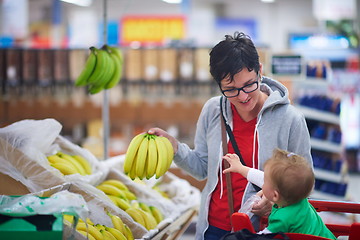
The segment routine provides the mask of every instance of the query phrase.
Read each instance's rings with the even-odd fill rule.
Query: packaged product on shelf
[[[23,187],[22,190],[30,192],[36,192],[62,184],[67,182],[80,180],[85,182],[92,183],[96,182],[107,174],[107,170],[101,168],[98,159],[91,154],[88,150],[82,148],[59,135],[63,125],[53,119],[45,119],[43,120],[23,120],[0,129],[0,146],[3,151],[0,152],[0,172],[2,177],[6,176],[8,180],[14,180]],[[1,188],[1,194],[6,194],[10,190],[15,190],[10,186],[3,184]],[[80,172],[79,167],[82,164],[88,164],[88,172],[85,172],[85,168]],[[28,192],[20,192],[23,194]]]
[[[164,49],[159,49],[159,76],[161,81],[166,82],[174,82],[177,78],[178,80],[178,69],[177,54],[177,50],[173,48],[162,48]]]
[[[143,54],[142,49],[134,49],[130,48],[125,51],[124,70],[124,75],[126,80],[130,82],[133,81],[137,81],[142,80],[143,64],[142,60],[143,58]]]
[[[159,50],[155,48],[144,48],[143,50],[142,48],[143,54],[143,74],[143,80],[151,82],[159,80]]]

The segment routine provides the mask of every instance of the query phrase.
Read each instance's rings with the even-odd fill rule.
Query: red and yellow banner
[[[128,45],[132,42],[136,41],[145,44],[155,44],[159,45],[163,44],[167,40],[179,40],[185,38],[185,18],[182,16],[127,16],[122,19],[121,24],[120,45]]]

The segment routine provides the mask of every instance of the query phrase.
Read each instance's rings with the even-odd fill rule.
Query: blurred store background
[[[103,158],[102,94],[90,95],[82,88],[73,87],[75,80],[84,65],[90,46],[102,46],[105,40],[110,45],[120,46],[124,53],[124,74],[119,84],[109,91],[110,111],[109,156],[116,156],[125,153],[128,143],[134,135],[152,126],[158,126],[165,129],[192,147],[196,121],[203,104],[209,97],[220,94],[208,71],[208,53],[210,48],[227,34],[242,30],[254,40],[259,51],[265,74],[281,81],[289,88],[291,101],[305,113],[312,139],[314,162],[317,177],[314,196],[323,198],[355,200],[360,201],[360,192],[348,184],[354,179],[358,179],[360,160],[359,150],[360,140],[360,71],[359,67],[360,49],[360,0],[177,0],[108,0],[106,10],[102,0],[0,0],[0,127],[25,119],[55,118],[63,125],[62,134],[73,142],[91,150],[98,158]],[[196,181],[175,167],[173,171],[201,189],[204,183]],[[106,24],[106,37],[103,30]]]

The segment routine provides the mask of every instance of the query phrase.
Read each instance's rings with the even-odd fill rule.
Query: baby
[[[271,158],[266,161],[264,165],[264,172],[259,170],[242,165],[239,158],[236,154],[227,154],[222,158],[229,162],[230,167],[224,170],[223,173],[230,172],[240,173],[243,176],[250,182],[257,185],[262,188],[263,193],[267,199],[274,203],[271,213],[268,219],[268,227],[259,232],[260,234],[282,232],[308,234],[333,239],[337,239],[326,226],[312,205],[309,203],[307,198],[310,194],[313,188],[315,180],[313,169],[303,157],[280,149],[275,149]]]

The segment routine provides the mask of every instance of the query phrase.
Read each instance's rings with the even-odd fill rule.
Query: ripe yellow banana
[[[91,75],[94,69],[96,64],[97,56],[95,55],[93,47],[90,47],[90,52],[88,57],[85,63],[85,65],[83,69],[80,74],[75,81],[75,86],[85,86],[87,83],[88,79]]]
[[[135,158],[138,151],[138,149],[145,135],[145,133],[141,133],[141,134],[136,135],[131,141],[129,145],[125,156],[124,165],[124,172],[125,174],[129,174],[131,169],[135,162]]]
[[[135,221],[146,228],[146,225],[145,220],[142,215],[138,210],[138,208],[134,208],[132,207],[128,209],[127,208],[126,213],[127,213],[132,217],[134,221]]]
[[[88,224],[87,225],[83,222],[79,222],[76,227],[76,230],[81,230],[87,232],[93,236],[96,240],[101,240],[103,239],[102,235],[98,229],[92,225]]]
[[[149,179],[153,176],[155,175],[156,169],[158,162],[158,154],[155,140],[153,136],[151,136],[149,140],[148,154],[147,165],[146,174],[146,178]]]
[[[119,189],[112,185],[106,184],[101,184],[95,187],[102,191],[106,194],[117,196],[122,198],[126,198],[126,197],[122,190]]]
[[[127,186],[122,182],[120,180],[114,179],[108,179],[104,181],[103,180],[102,184],[109,184],[114,186],[120,189],[121,190],[129,190]]]
[[[112,214],[108,213],[108,214],[110,217],[113,224],[114,228],[118,230],[124,234],[125,234],[125,230],[126,231],[124,227],[124,224],[122,220],[119,216]]]
[[[160,140],[162,140],[164,144],[166,147],[168,155],[168,163],[167,170],[171,165],[172,161],[174,157],[174,152],[173,147],[171,143],[168,138],[161,136],[159,136]]]
[[[146,212],[151,213],[151,211],[149,207],[146,203],[140,202],[139,201],[139,206],[142,210]]]
[[[156,137],[155,140],[157,148],[158,156],[158,161],[155,174],[157,179],[158,178],[162,176],[163,175],[164,175],[168,168],[167,169],[168,163],[168,156],[167,149],[164,143],[160,138],[161,137]]]
[[[105,230],[105,226],[100,224],[95,224],[97,225],[93,225],[100,231],[101,230]]]
[[[75,169],[72,165],[63,163],[61,162],[56,162],[54,163],[50,163],[51,166],[59,170],[62,174],[67,175],[75,174],[78,173],[77,169]]]
[[[161,212],[157,207],[153,206],[149,206],[150,209],[152,214],[156,220],[158,224],[159,223],[164,219],[164,218],[163,214]]]
[[[126,199],[111,195],[107,195],[111,200],[114,204],[120,208],[125,211],[132,206],[130,204]]]
[[[128,190],[123,190],[124,195],[125,193],[126,199],[128,199],[129,201],[133,200],[136,200],[137,198],[137,196],[132,192]]]
[[[85,231],[81,230],[77,230],[77,232],[78,232],[86,237],[90,240],[98,240],[96,238],[89,233]]]
[[[132,232],[130,228],[125,224],[124,225],[125,232],[124,234],[127,239],[128,240],[134,240],[134,237]]]
[[[155,229],[157,226],[157,222],[155,218],[154,219],[153,215],[141,209],[137,209],[137,210],[142,216],[145,222],[145,228],[148,230]]]
[[[143,179],[144,172],[146,167],[146,163],[148,150],[148,141],[149,143],[148,135],[145,135],[140,145],[137,153],[136,162],[136,176],[140,178],[141,179]]]
[[[105,87],[105,89],[109,89],[117,85],[120,80],[121,80],[123,69],[122,56],[120,59],[118,55],[120,50],[120,49],[106,45],[107,48],[110,53],[110,55],[113,60],[115,68],[113,72],[113,74],[108,82]],[[119,51],[114,50],[116,49],[119,50]]]
[[[90,175],[91,173],[92,175],[92,168],[88,160],[85,159],[85,158],[80,155],[73,155],[72,157],[76,160],[82,165],[85,170],[86,174]]]
[[[103,238],[103,240],[117,240],[117,238],[115,236],[105,229],[105,226],[104,229],[101,229],[100,232],[102,234]]]
[[[70,155],[59,151],[59,152],[56,154],[60,157],[67,160],[73,164],[76,169],[77,169],[79,174],[84,175],[86,175],[86,172],[82,165],[75,159]]]
[[[50,164],[57,163],[62,163],[68,165],[70,165],[72,169],[73,168],[77,170],[76,166],[70,161],[67,159],[61,157],[56,154],[52,155],[47,157],[48,161]]]
[[[120,231],[114,228],[109,227],[105,227],[106,231],[110,233],[118,240],[127,240],[123,233]]]

